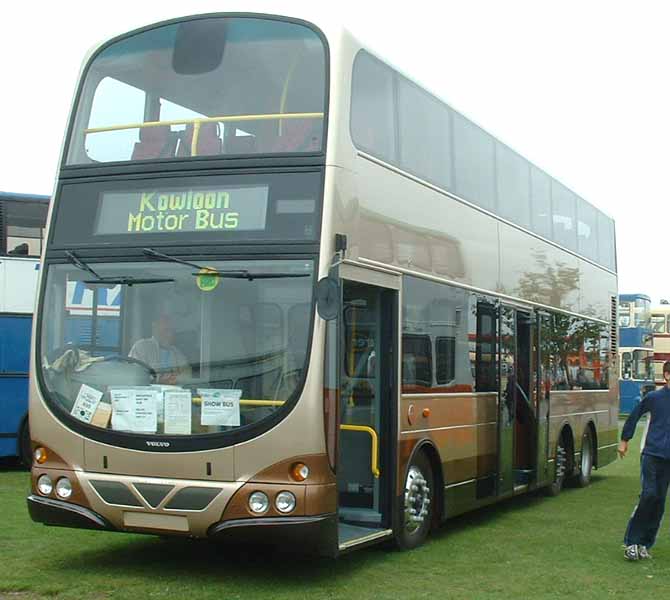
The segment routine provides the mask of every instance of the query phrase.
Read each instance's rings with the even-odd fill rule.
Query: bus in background
[[[419,545],[437,523],[460,513],[541,487],[556,495],[568,478],[587,486],[593,470],[614,461],[617,443],[617,284],[614,224],[610,218],[369,51],[336,23],[240,13],[193,16],[148,26],[103,43],[85,61],[60,164],[39,295],[31,382],[32,492],[26,501],[33,520],[50,525],[276,544],[333,555],[393,538],[402,549]]]
[[[49,197],[43,196],[0,192],[0,457],[18,457],[29,466],[31,461],[30,437],[28,423],[28,381],[31,329],[39,267],[39,263],[45,231]]]
[[[651,297],[641,294],[620,294],[619,299],[619,378],[620,412],[628,415],[648,391],[655,389],[654,374],[654,358],[653,335],[651,324]]]
[[[654,362],[654,374],[655,384],[657,388],[665,385],[665,381],[663,377],[663,362],[670,360],[670,304],[661,302],[661,305],[651,308],[651,325],[653,336]]]

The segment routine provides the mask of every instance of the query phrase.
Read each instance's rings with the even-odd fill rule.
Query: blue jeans
[[[641,484],[642,488],[638,504],[631,517],[623,540],[626,545],[636,544],[643,545],[648,548],[652,547],[655,542],[664,512],[666,499],[670,482],[670,461],[660,458],[643,454],[641,458]]]

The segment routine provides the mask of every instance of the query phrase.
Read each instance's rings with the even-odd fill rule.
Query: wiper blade
[[[163,253],[158,252],[150,248],[143,248],[142,251],[146,256],[155,260],[178,263],[198,269],[203,269],[203,267],[195,263],[189,262],[176,257],[171,256]]]
[[[90,273],[99,280],[104,279],[95,270],[82,260],[73,252],[65,251],[65,253],[72,264],[73,264],[80,269]]]
[[[148,284],[157,283],[174,282],[174,278],[136,278],[128,276],[125,277],[98,277],[98,279],[92,280],[86,280],[82,283],[89,285],[126,285],[130,286],[138,284]]]
[[[207,271],[191,273],[195,276],[209,276],[221,278],[246,279],[250,281],[257,279],[290,278],[295,277],[308,277],[312,275],[309,273],[286,273],[264,272],[252,272],[243,270],[241,271]]]
[[[148,257],[157,260],[182,264],[200,270],[191,274],[195,276],[210,276],[222,278],[232,278],[253,280],[262,276],[250,273],[247,269],[229,270],[219,270],[188,261],[159,252],[150,248],[143,248],[143,253]],[[278,274],[272,274],[273,277]],[[303,276],[302,274],[297,276]]]

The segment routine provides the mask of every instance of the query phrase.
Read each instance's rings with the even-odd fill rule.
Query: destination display
[[[101,194],[94,235],[137,234],[224,231],[265,231],[269,191],[268,186],[202,187],[195,188],[142,190],[122,192],[106,192]]]

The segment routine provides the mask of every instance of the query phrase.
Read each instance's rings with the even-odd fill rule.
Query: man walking
[[[670,481],[670,361],[666,361],[663,366],[663,375],[666,385],[662,388],[647,394],[630,414],[624,425],[618,449],[619,457],[624,458],[628,450],[628,442],[633,437],[638,420],[644,413],[649,413],[649,422],[648,433],[641,457],[641,492],[639,501],[630,519],[624,538],[625,547],[624,556],[627,560],[635,560],[652,558],[648,551],[655,542],[663,515]]]

